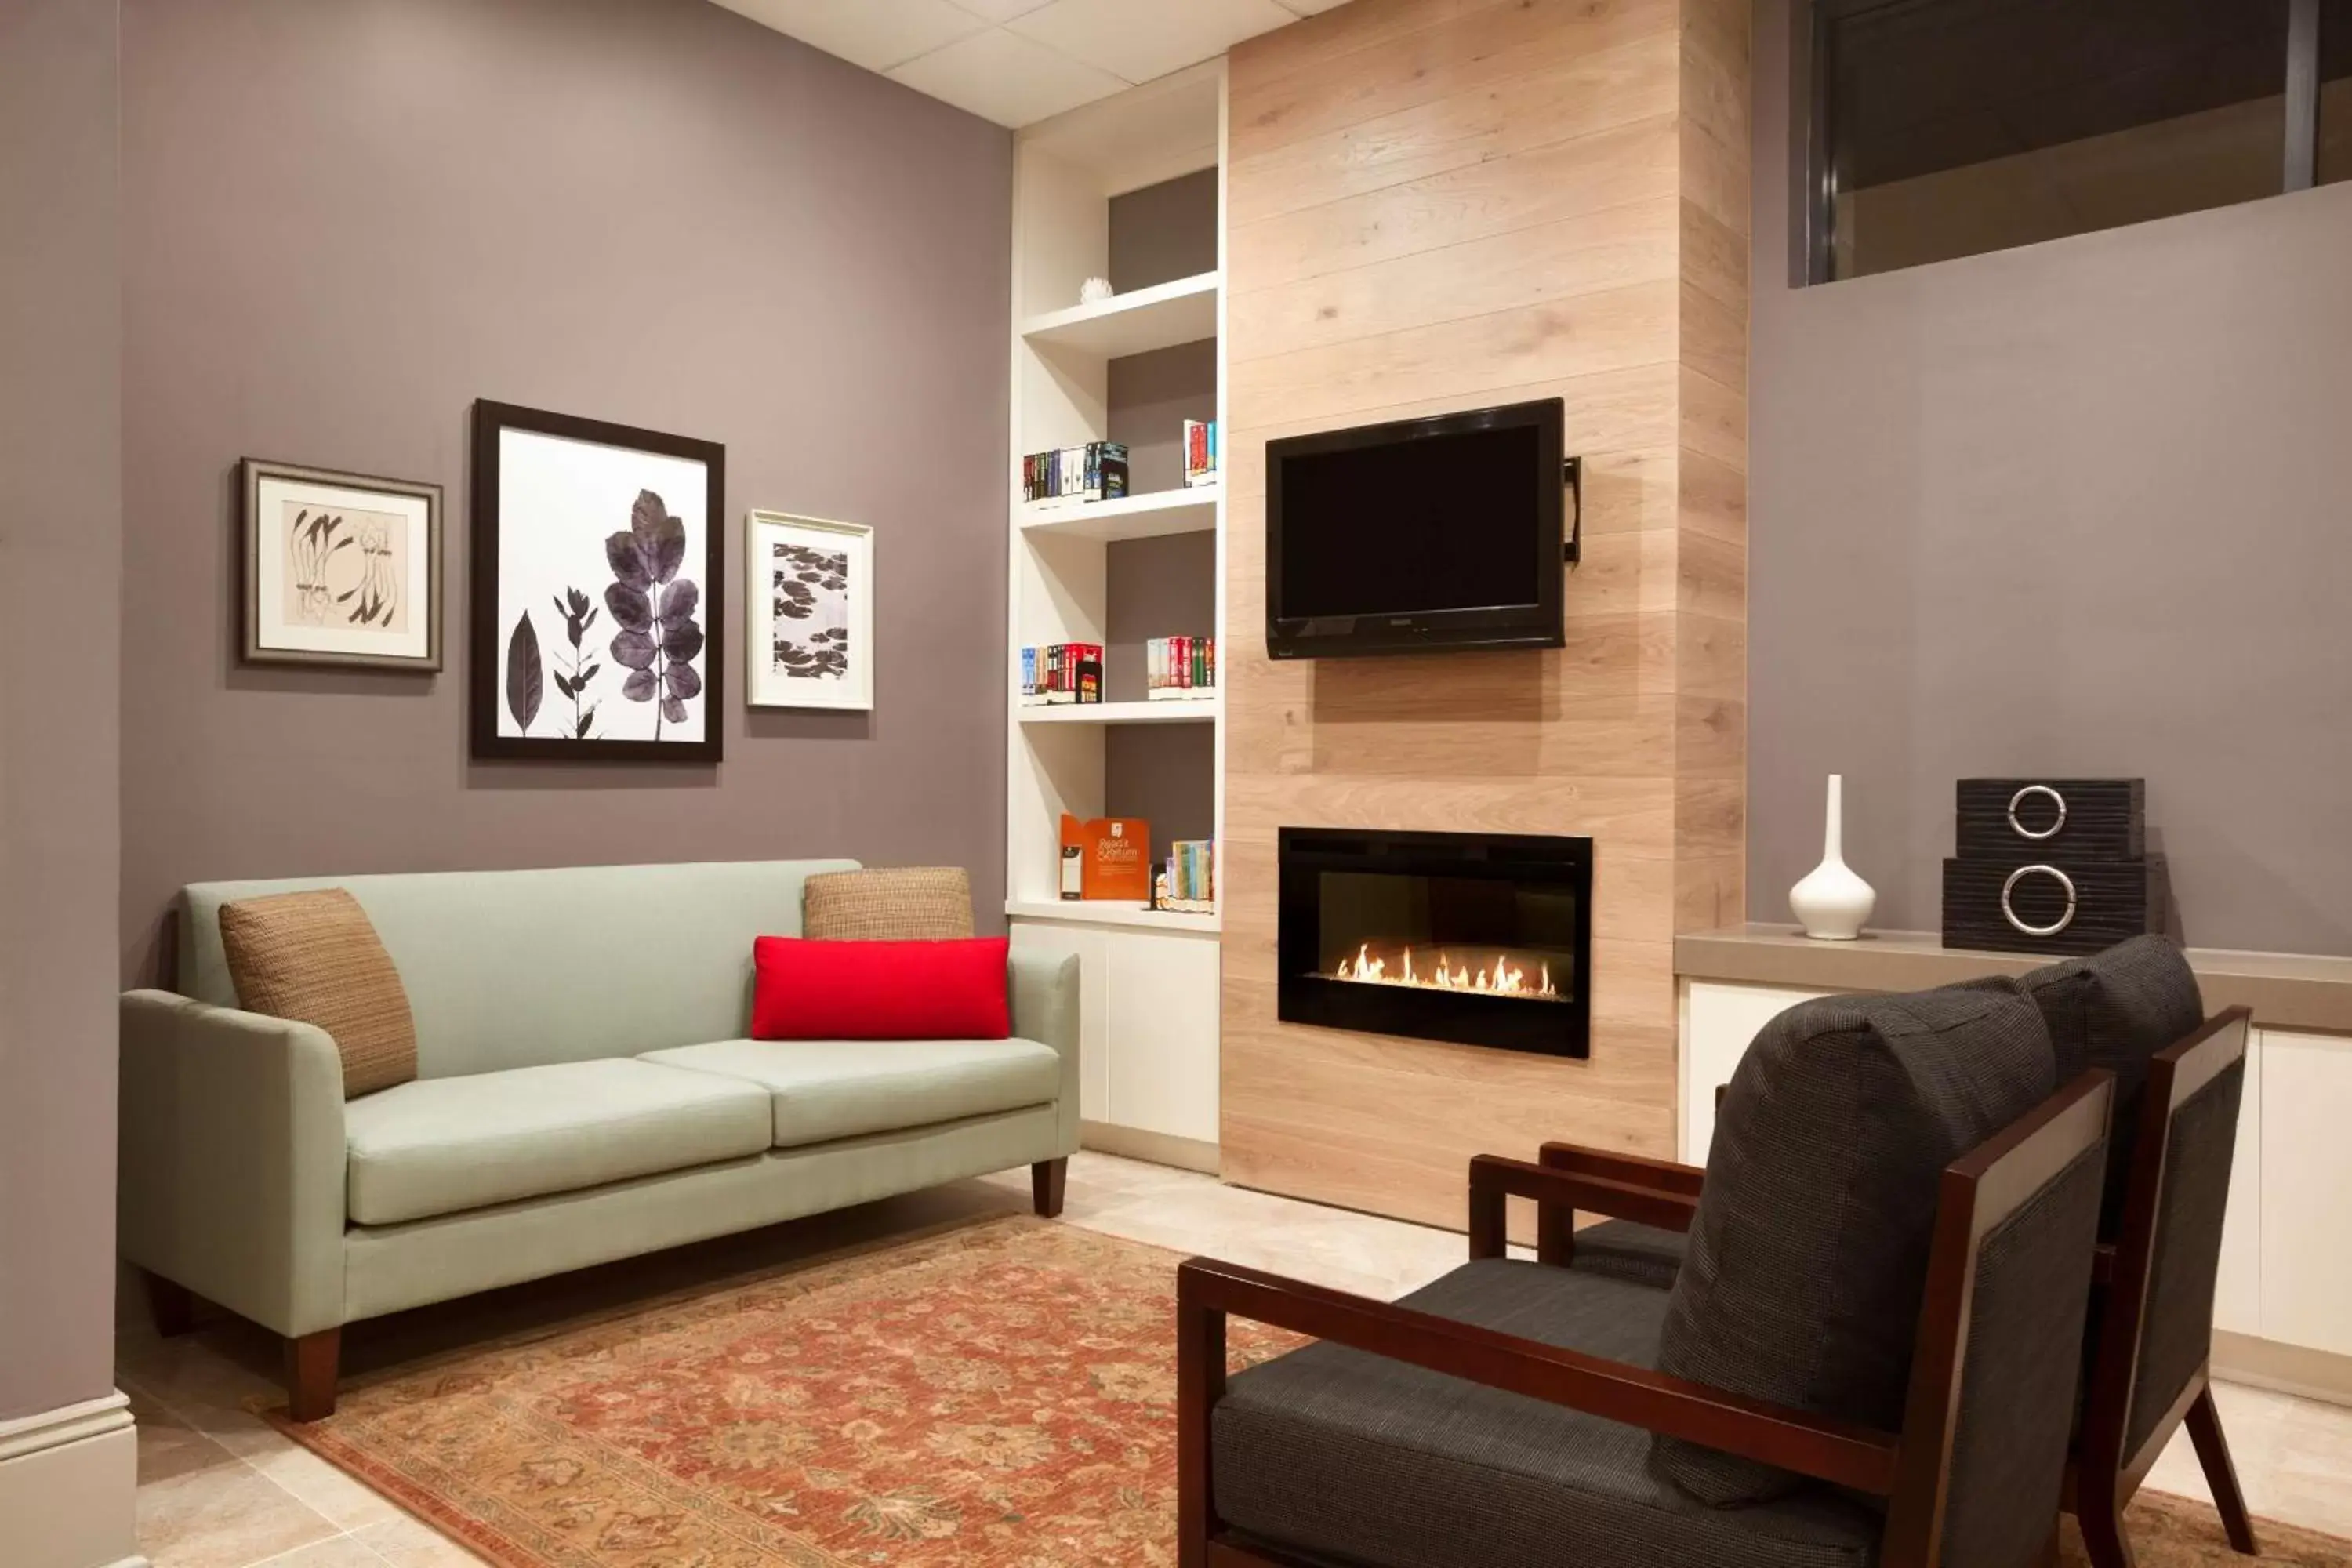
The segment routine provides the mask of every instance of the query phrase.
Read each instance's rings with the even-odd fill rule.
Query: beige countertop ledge
[[[1675,942],[1675,971],[1682,979],[1777,985],[1823,991],[1896,991],[1922,989],[1990,973],[2019,974],[2054,960],[2043,956],[1947,948],[1934,931],[1868,931],[1852,942],[1807,939],[1793,925],[1753,924],[1678,936]],[[2258,1026],[2352,1034],[2352,958],[2192,948],[2186,950],[2209,1010],[2248,1005]]]

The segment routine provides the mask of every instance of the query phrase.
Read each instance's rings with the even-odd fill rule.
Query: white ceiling
[[[716,0],[719,4],[849,61],[1002,125],[1016,129],[1222,54],[1234,44],[1341,4],[1345,0]]]

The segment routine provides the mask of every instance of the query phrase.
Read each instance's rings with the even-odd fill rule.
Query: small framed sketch
[[[872,529],[862,525],[754,510],[747,519],[746,549],[749,705],[759,707],[869,710],[874,706],[874,549]]]
[[[722,756],[724,554],[720,527],[725,456],[723,445],[482,400],[474,408],[469,708],[472,755],[481,758],[718,763]]]
[[[244,663],[371,668],[432,674],[441,668],[441,487],[247,458],[241,462],[246,563],[242,658]]]

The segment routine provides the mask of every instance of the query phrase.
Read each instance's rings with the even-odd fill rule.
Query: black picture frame
[[[729,595],[725,572],[725,447],[719,443],[485,399],[475,402],[472,419],[471,535],[468,694],[469,754],[474,760],[614,762],[715,764],[722,761],[727,660],[722,656]],[[507,662],[501,638],[501,436],[519,431],[698,463],[704,471],[704,528],[698,607],[704,639],[694,661],[703,720],[701,739],[689,741],[499,734]]]

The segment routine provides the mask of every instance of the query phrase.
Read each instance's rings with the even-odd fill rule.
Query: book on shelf
[[[1172,912],[1213,913],[1216,897],[1216,860],[1214,839],[1176,840],[1154,878],[1154,908]]]
[[[1182,423],[1185,487],[1190,488],[1215,483],[1220,479],[1217,422],[1185,419]]]
[[[1060,865],[1058,889],[1061,900],[1118,900],[1142,904],[1150,902],[1150,825],[1147,819],[1109,817],[1087,820],[1064,813],[1060,819]]]
[[[1055,705],[1071,703],[1099,704],[1103,700],[1103,647],[1089,643],[1065,643],[1021,648],[1019,701],[1025,706]]]
[[[1024,504],[1033,510],[1054,510],[1060,507],[1122,498],[1129,493],[1129,452],[1125,443],[1099,441],[1030,454],[1023,458],[1022,479]]]
[[[1205,637],[1177,636],[1147,640],[1146,697],[1148,700],[1207,700],[1216,696],[1215,638]]]

